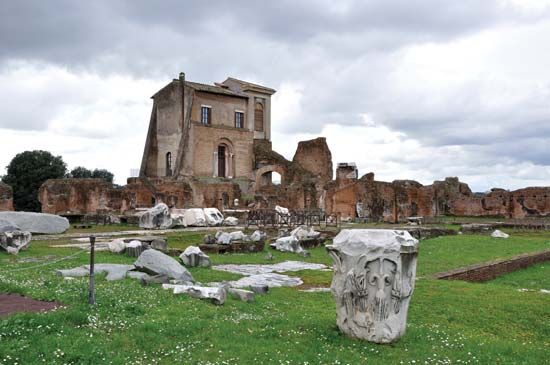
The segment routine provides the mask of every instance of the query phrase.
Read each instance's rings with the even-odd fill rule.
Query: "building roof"
[[[198,91],[236,97],[244,98],[248,98],[248,96],[244,94],[233,91],[226,88],[214,85],[210,85],[194,82],[189,81],[185,81],[186,86],[194,89]],[[175,83],[179,83],[179,79],[172,79],[174,80],[162,88],[151,97],[154,98],[163,90],[167,87],[172,85]]]
[[[203,84],[194,82],[186,81],[186,86],[192,87],[194,89],[200,91],[224,95],[244,98],[248,98],[248,96],[241,93],[236,92],[220,86]]]
[[[242,91],[254,91],[264,93],[271,95],[275,93],[277,91],[274,89],[270,88],[260,85],[245,81],[237,79],[232,77],[228,77],[222,84],[224,84],[229,81],[237,82],[241,85]]]

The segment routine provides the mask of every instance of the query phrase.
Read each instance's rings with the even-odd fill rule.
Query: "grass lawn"
[[[550,290],[550,263],[546,262],[531,266],[525,269],[503,275],[491,281],[491,284],[501,285],[505,285],[520,289],[540,290],[541,289]]]
[[[418,269],[419,280],[410,305],[407,334],[393,345],[377,345],[350,339],[340,334],[335,324],[334,302],[330,293],[304,293],[295,288],[274,288],[266,296],[257,296],[255,303],[245,303],[230,299],[221,307],[182,295],[177,296],[156,286],[141,287],[138,282],[130,279],[110,283],[100,277],[96,282],[97,306],[87,306],[87,279],[65,280],[55,275],[54,269],[74,267],[88,262],[87,254],[76,249],[47,247],[49,242],[34,242],[30,250],[15,257],[0,253],[0,292],[17,292],[37,299],[56,300],[65,304],[66,308],[43,314],[17,314],[0,320],[0,364],[110,364],[380,364],[451,364],[550,364],[550,295],[537,292],[518,292],[517,287],[548,288],[548,265],[540,265],[482,284],[432,279],[430,274],[474,263],[550,248],[550,233],[542,234],[514,234],[506,241],[483,236],[447,236],[421,242]],[[264,253],[230,255],[211,255],[212,263],[266,263]],[[329,286],[332,273],[317,271],[304,271],[292,274],[301,277],[308,286]],[[239,275],[195,268],[190,270],[197,281],[235,280]],[[169,244],[182,248],[202,240],[202,233],[189,232],[169,235]],[[132,263],[134,259],[99,251],[96,263]],[[316,248],[305,261],[331,264],[323,248]],[[297,255],[272,251],[275,262],[303,259]],[[20,263],[15,260],[31,257],[39,261]],[[48,264],[69,255],[74,255],[68,259]]]

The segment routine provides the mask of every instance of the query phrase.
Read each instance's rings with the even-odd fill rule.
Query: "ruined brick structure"
[[[232,78],[213,85],[209,85],[186,81],[184,73],[154,94],[151,115],[139,177],[128,179],[127,185],[118,187],[98,179],[71,179],[49,180],[40,188],[39,197],[44,212],[63,214],[82,214],[109,211],[123,213],[163,202],[175,208],[198,207],[216,207],[222,210],[233,205],[234,199],[239,199],[241,207],[265,208],[279,205],[294,209],[321,209],[344,218],[364,217],[376,221],[399,222],[410,216],[430,217],[439,215],[496,216],[519,218],[550,215],[550,188],[527,188],[510,192],[494,188],[490,193],[481,195],[473,194],[467,185],[456,178],[450,178],[425,186],[413,180],[398,180],[391,182],[375,181],[373,172],[359,178],[355,163],[339,163],[333,180],[332,156],[324,137],[300,142],[291,162],[271,149],[271,96],[275,93],[273,89]],[[282,177],[279,185],[272,179],[275,172]]]
[[[331,183],[327,191],[325,209],[330,212],[336,212],[345,218],[365,217],[375,221],[398,222],[406,221],[406,217],[415,216],[431,217],[443,215],[466,216],[486,216],[518,218],[550,216],[550,187],[535,187],[509,191],[502,189],[493,189],[487,194],[473,194],[467,184],[461,182],[455,177],[447,178],[443,181],[436,181],[431,185],[423,185],[413,180],[397,180],[390,182],[375,181],[373,173],[366,174],[359,179],[345,177],[350,175],[348,166],[344,172],[337,169],[337,180]]]
[[[8,185],[2,182],[0,182],[0,211],[12,211],[13,209],[13,195],[12,188]]]

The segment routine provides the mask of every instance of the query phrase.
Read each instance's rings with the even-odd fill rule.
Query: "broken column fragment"
[[[351,337],[378,343],[390,343],[396,341],[405,333],[408,307],[415,283],[418,241],[405,231],[365,229],[352,230],[344,229],[334,238],[333,244],[326,247],[334,263],[334,272],[331,289],[336,302],[337,325],[342,332]]]
[[[161,203],[148,210],[140,216],[139,223],[140,228],[153,229],[165,229],[173,227],[173,221],[170,214],[170,211],[167,205],[163,203]]]
[[[211,267],[211,262],[208,256],[199,249],[201,248],[194,246],[190,246],[185,249],[185,251],[179,256],[183,263],[183,264],[189,267]]]

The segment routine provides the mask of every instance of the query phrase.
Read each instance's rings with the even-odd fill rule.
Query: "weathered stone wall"
[[[253,133],[247,130],[215,125],[210,126],[206,126],[199,123],[193,123],[191,133],[193,146],[192,151],[194,176],[207,177],[211,177],[217,175],[217,171],[215,171],[216,163],[217,149],[220,144],[225,145],[228,149],[228,158],[233,155],[232,159],[229,163],[229,171],[226,171],[226,176],[249,178],[253,170]]]
[[[118,187],[101,179],[55,179],[47,180],[41,187],[39,191],[39,198],[44,213],[68,215],[79,215],[109,212],[122,213],[140,208],[148,208],[162,202],[171,207],[181,208],[198,207],[215,207],[222,209],[229,206],[235,198],[240,198],[240,192],[239,185],[232,182],[206,182],[198,180],[179,180],[167,178],[130,178],[124,187]]]
[[[81,215],[92,212],[105,211],[120,210],[122,203],[122,190],[116,188],[110,183],[102,179],[83,179],[51,179],[46,181],[39,189],[39,200],[42,206],[42,212],[46,213],[70,215]]]
[[[374,221],[401,222],[405,221],[407,217],[414,216],[432,217],[442,215],[469,216],[487,216],[517,218],[550,216],[550,187],[527,188],[509,192],[502,189],[494,189],[490,192],[481,196],[477,196],[471,192],[467,184],[461,182],[455,177],[436,182],[432,185],[424,186],[417,182],[409,180],[397,180],[391,183],[374,180],[373,174],[368,174],[357,180],[341,179],[328,185],[326,205],[326,210],[330,213],[340,214],[342,218],[366,217]]]
[[[320,137],[315,139],[306,141],[300,141],[295,154],[293,158],[293,162],[298,164],[303,168],[308,171],[323,184],[325,184],[332,180],[333,176],[332,155],[324,137]]]
[[[201,122],[201,108],[203,105],[211,107],[211,124],[215,126],[224,126],[234,128],[235,126],[235,111],[240,111],[244,113],[245,122],[242,129],[252,131],[252,129],[247,128],[247,121],[249,117],[247,110],[247,104],[248,100],[244,98],[228,96],[196,91],[193,99],[191,111],[191,121],[199,123]]]
[[[13,192],[11,186],[8,185],[2,182],[0,182],[0,211],[13,211]]]

